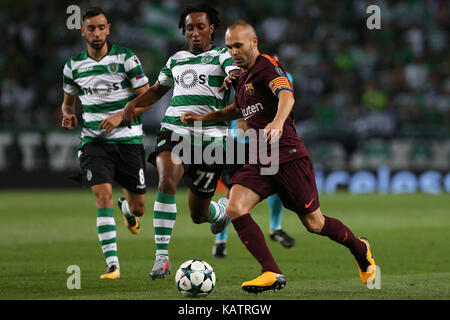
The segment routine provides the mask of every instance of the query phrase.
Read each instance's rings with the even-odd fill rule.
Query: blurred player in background
[[[312,163],[307,150],[301,139],[297,136],[293,121],[292,109],[294,104],[293,89],[282,66],[272,57],[259,53],[257,37],[253,27],[244,21],[238,21],[228,28],[225,37],[226,46],[235,62],[241,69],[235,85],[235,103],[219,111],[200,116],[191,112],[184,114],[182,120],[187,123],[194,121],[226,121],[242,118],[242,110],[246,109],[252,111],[247,113],[246,120],[248,128],[263,130],[268,150],[272,145],[279,146],[279,170],[273,175],[262,175],[260,155],[256,164],[247,164],[234,175],[231,181],[230,197],[226,210],[237,233],[244,245],[262,266],[262,274],[254,279],[243,283],[241,287],[246,291],[256,293],[271,289],[278,290],[284,288],[286,280],[267,246],[263,233],[250,214],[253,207],[263,199],[274,193],[278,193],[284,206],[296,213],[308,231],[328,237],[332,240],[347,247],[355,257],[362,282],[371,283],[375,276],[376,266],[371,253],[369,243],[366,238],[356,238],[350,229],[337,219],[323,215],[320,209],[319,200]],[[258,103],[260,108],[247,108]],[[251,143],[259,143],[252,139]]]
[[[122,124],[122,111],[126,103],[145,91],[149,86],[139,59],[131,50],[109,43],[107,39],[111,29],[111,25],[102,9],[97,7],[88,8],[83,17],[81,32],[87,43],[87,49],[77,55],[70,58],[64,66],[63,79],[64,100],[61,108],[63,116],[62,127],[72,131],[77,125],[77,118],[75,114],[75,103],[78,96],[81,100],[82,108],[83,126],[79,148],[79,158],[81,170],[81,179],[84,186],[90,187],[96,197],[98,236],[107,266],[106,274],[101,275],[101,279],[116,279],[120,277],[120,268],[117,250],[115,221],[113,215],[113,205],[112,184],[115,180],[122,186],[125,197],[117,200],[128,229],[134,234],[139,233],[140,227],[139,217],[145,213],[145,156],[142,141],[142,116],[137,116],[130,129]],[[150,105],[138,110],[139,115],[152,106]]]
[[[234,70],[238,70],[226,48],[220,48],[213,45],[215,33],[220,24],[218,11],[206,5],[195,7],[188,7],[180,14],[179,27],[188,40],[188,50],[179,51],[169,58],[159,75],[158,80],[149,90],[127,104],[122,118],[128,125],[134,117],[136,108],[155,103],[173,87],[173,94],[170,106],[167,109],[161,124],[161,129],[157,136],[157,146],[147,160],[156,166],[159,178],[158,191],[154,205],[154,226],[156,249],[154,265],[150,273],[151,279],[162,278],[171,271],[168,248],[177,213],[175,198],[176,189],[184,175],[188,181],[188,200],[191,218],[195,224],[210,222],[213,234],[222,231],[228,220],[225,210],[227,198],[221,199],[217,202],[211,201],[223,169],[223,163],[206,164],[201,158],[201,163],[193,163],[192,159],[181,159],[173,149],[179,145],[176,135],[184,137],[188,142],[192,155],[200,153],[211,143],[219,144],[215,151],[224,155],[223,143],[227,130],[227,124],[223,122],[204,123],[201,132],[204,137],[199,146],[194,144],[194,127],[183,123],[180,119],[181,115],[189,110],[199,113],[206,113],[219,110],[228,104],[230,92],[218,92],[224,78]]]

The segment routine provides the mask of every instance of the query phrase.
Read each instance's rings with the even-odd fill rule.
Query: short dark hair
[[[107,18],[105,13],[103,9],[99,7],[89,7],[89,9],[88,7],[82,17],[82,19],[83,23],[85,19],[88,18],[94,17],[99,15],[102,14]]]
[[[211,36],[211,40],[214,40],[215,36],[215,32],[220,26],[221,21],[220,20],[219,16],[219,12],[214,8],[206,4],[198,4],[200,5],[186,7],[184,11],[180,14],[180,18],[179,22],[178,27],[182,29],[182,34],[185,35],[185,20],[187,16],[191,13],[203,12],[206,13],[207,18],[210,24],[212,24],[215,26],[214,31]]]

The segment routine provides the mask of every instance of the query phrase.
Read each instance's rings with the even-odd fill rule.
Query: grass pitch
[[[448,195],[434,196],[421,194],[407,195],[351,195],[344,193],[321,196],[321,207],[324,214],[338,218],[353,230],[356,236],[365,236],[370,240],[376,262],[380,269],[380,289],[369,289],[360,282],[355,261],[348,250],[324,237],[308,233],[294,213],[286,210],[282,219],[283,228],[296,239],[296,247],[285,249],[267,237],[267,242],[287,279],[287,288],[277,292],[266,292],[260,295],[249,295],[240,288],[240,284],[259,275],[260,266],[242,245],[231,225],[229,229],[228,258],[215,260],[211,255],[214,237],[209,233],[209,224],[196,225],[191,222],[187,206],[187,192],[181,189],[176,198],[178,210],[177,219],[169,250],[173,273],[165,279],[152,281],[148,275],[153,263],[155,248],[153,239],[152,212],[155,190],[147,192],[147,211],[142,220],[141,234],[136,236],[129,233],[117,208],[114,208],[117,227],[118,251],[121,267],[121,280],[99,280],[106,267],[97,237],[95,199],[89,190],[62,190],[0,191],[0,299],[136,299],[183,300],[174,283],[175,272],[181,263],[190,259],[202,259],[213,265],[217,278],[216,286],[208,300],[343,299],[450,299],[450,258],[449,251],[450,229],[450,204]],[[268,205],[266,201],[257,205],[252,215],[267,235],[269,223]],[[68,290],[67,279],[71,275],[65,272],[70,265],[79,265],[81,272],[81,289]],[[114,200],[121,195],[120,190],[114,190]]]

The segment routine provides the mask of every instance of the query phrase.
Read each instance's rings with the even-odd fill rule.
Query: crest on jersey
[[[204,55],[201,60],[202,63],[205,64],[206,64],[212,61],[213,60],[213,56],[208,54],[206,55]]]
[[[107,68],[110,73],[117,73],[119,68],[117,63],[113,62],[107,65]]]
[[[87,171],[87,176],[86,177],[88,181],[91,181],[92,180],[92,176],[93,176],[92,172],[89,168]]]
[[[166,140],[165,139],[161,141],[157,144],[157,147],[160,147],[166,143]]]
[[[252,83],[247,83],[249,84],[245,84],[245,92],[250,95],[253,95],[255,91],[255,90]]]

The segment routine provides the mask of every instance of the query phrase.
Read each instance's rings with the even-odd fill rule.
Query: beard
[[[250,66],[255,60],[258,54],[260,54],[256,52],[258,51],[252,50],[250,50],[250,51],[245,54],[244,53],[242,65],[243,64],[246,66],[242,66],[240,67],[248,70]]]
[[[93,49],[98,50],[102,49],[106,42],[106,40],[102,41],[96,43],[93,41],[88,41],[88,45],[93,48]]]
[[[241,55],[239,63],[236,63],[239,67],[244,69],[248,69],[248,67],[252,61],[254,54],[250,53],[242,55]]]

